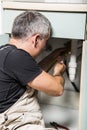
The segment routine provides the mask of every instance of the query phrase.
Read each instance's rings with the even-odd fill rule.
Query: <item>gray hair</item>
[[[23,38],[30,37],[38,33],[39,33],[41,38],[48,38],[50,36],[51,30],[51,26],[49,21],[45,16],[40,13],[36,11],[28,11],[24,12],[15,18],[13,25],[12,32],[12,37],[16,38],[20,39],[18,38]]]

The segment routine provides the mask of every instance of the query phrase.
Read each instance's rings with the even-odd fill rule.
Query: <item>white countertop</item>
[[[44,3],[46,2],[40,3],[39,2],[37,3],[28,2],[26,1],[27,2],[21,1],[22,2],[16,1],[17,2],[11,1],[2,1],[2,5],[4,9],[15,9],[26,10],[26,9],[30,10],[34,9],[32,10],[48,11],[53,11],[68,12],[83,12],[83,13],[87,12],[87,4],[67,4],[53,3]]]

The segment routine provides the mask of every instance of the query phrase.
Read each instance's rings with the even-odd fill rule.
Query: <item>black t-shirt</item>
[[[4,112],[6,110],[16,102],[26,90],[26,86],[29,81],[31,81],[42,72],[42,70],[38,65],[34,59],[25,51],[21,49],[17,49],[15,46],[9,44],[0,48],[0,113]]]

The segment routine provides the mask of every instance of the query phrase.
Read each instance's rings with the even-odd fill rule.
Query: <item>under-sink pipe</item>
[[[0,34],[3,34],[3,26],[2,28],[3,22],[3,10],[2,5],[2,1],[0,0]]]
[[[77,40],[72,40],[71,45],[71,53],[69,65],[69,79],[72,81],[70,82],[74,82],[76,74],[77,62],[76,63],[77,51]]]

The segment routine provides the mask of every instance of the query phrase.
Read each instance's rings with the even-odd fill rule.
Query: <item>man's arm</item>
[[[42,73],[35,78],[35,79],[28,83],[28,86],[30,86],[35,89],[43,92],[49,95],[54,96],[61,96],[63,92],[64,88],[64,79],[62,75],[61,75],[65,69],[65,65],[60,63],[59,63],[55,65],[54,70],[53,76],[44,71],[42,71]]]
[[[62,95],[64,86],[64,80],[62,76],[52,76],[44,71],[40,74],[40,75],[35,78],[35,79],[28,83],[28,87],[29,86],[35,89],[43,92],[49,95],[54,96],[58,96]]]
[[[53,76],[46,72],[47,71],[53,66],[55,62],[57,62],[57,57],[60,55],[64,55],[65,51],[66,51],[65,48],[60,48],[62,49],[57,49],[55,50],[41,61],[39,64],[43,70],[41,74],[36,77],[35,79],[28,83],[28,86],[30,86],[35,89],[43,92],[49,95],[54,96],[58,96],[62,95],[64,88],[64,79],[62,75],[62,73],[63,73],[65,69],[65,65],[60,63],[58,63],[54,66],[54,69]]]

